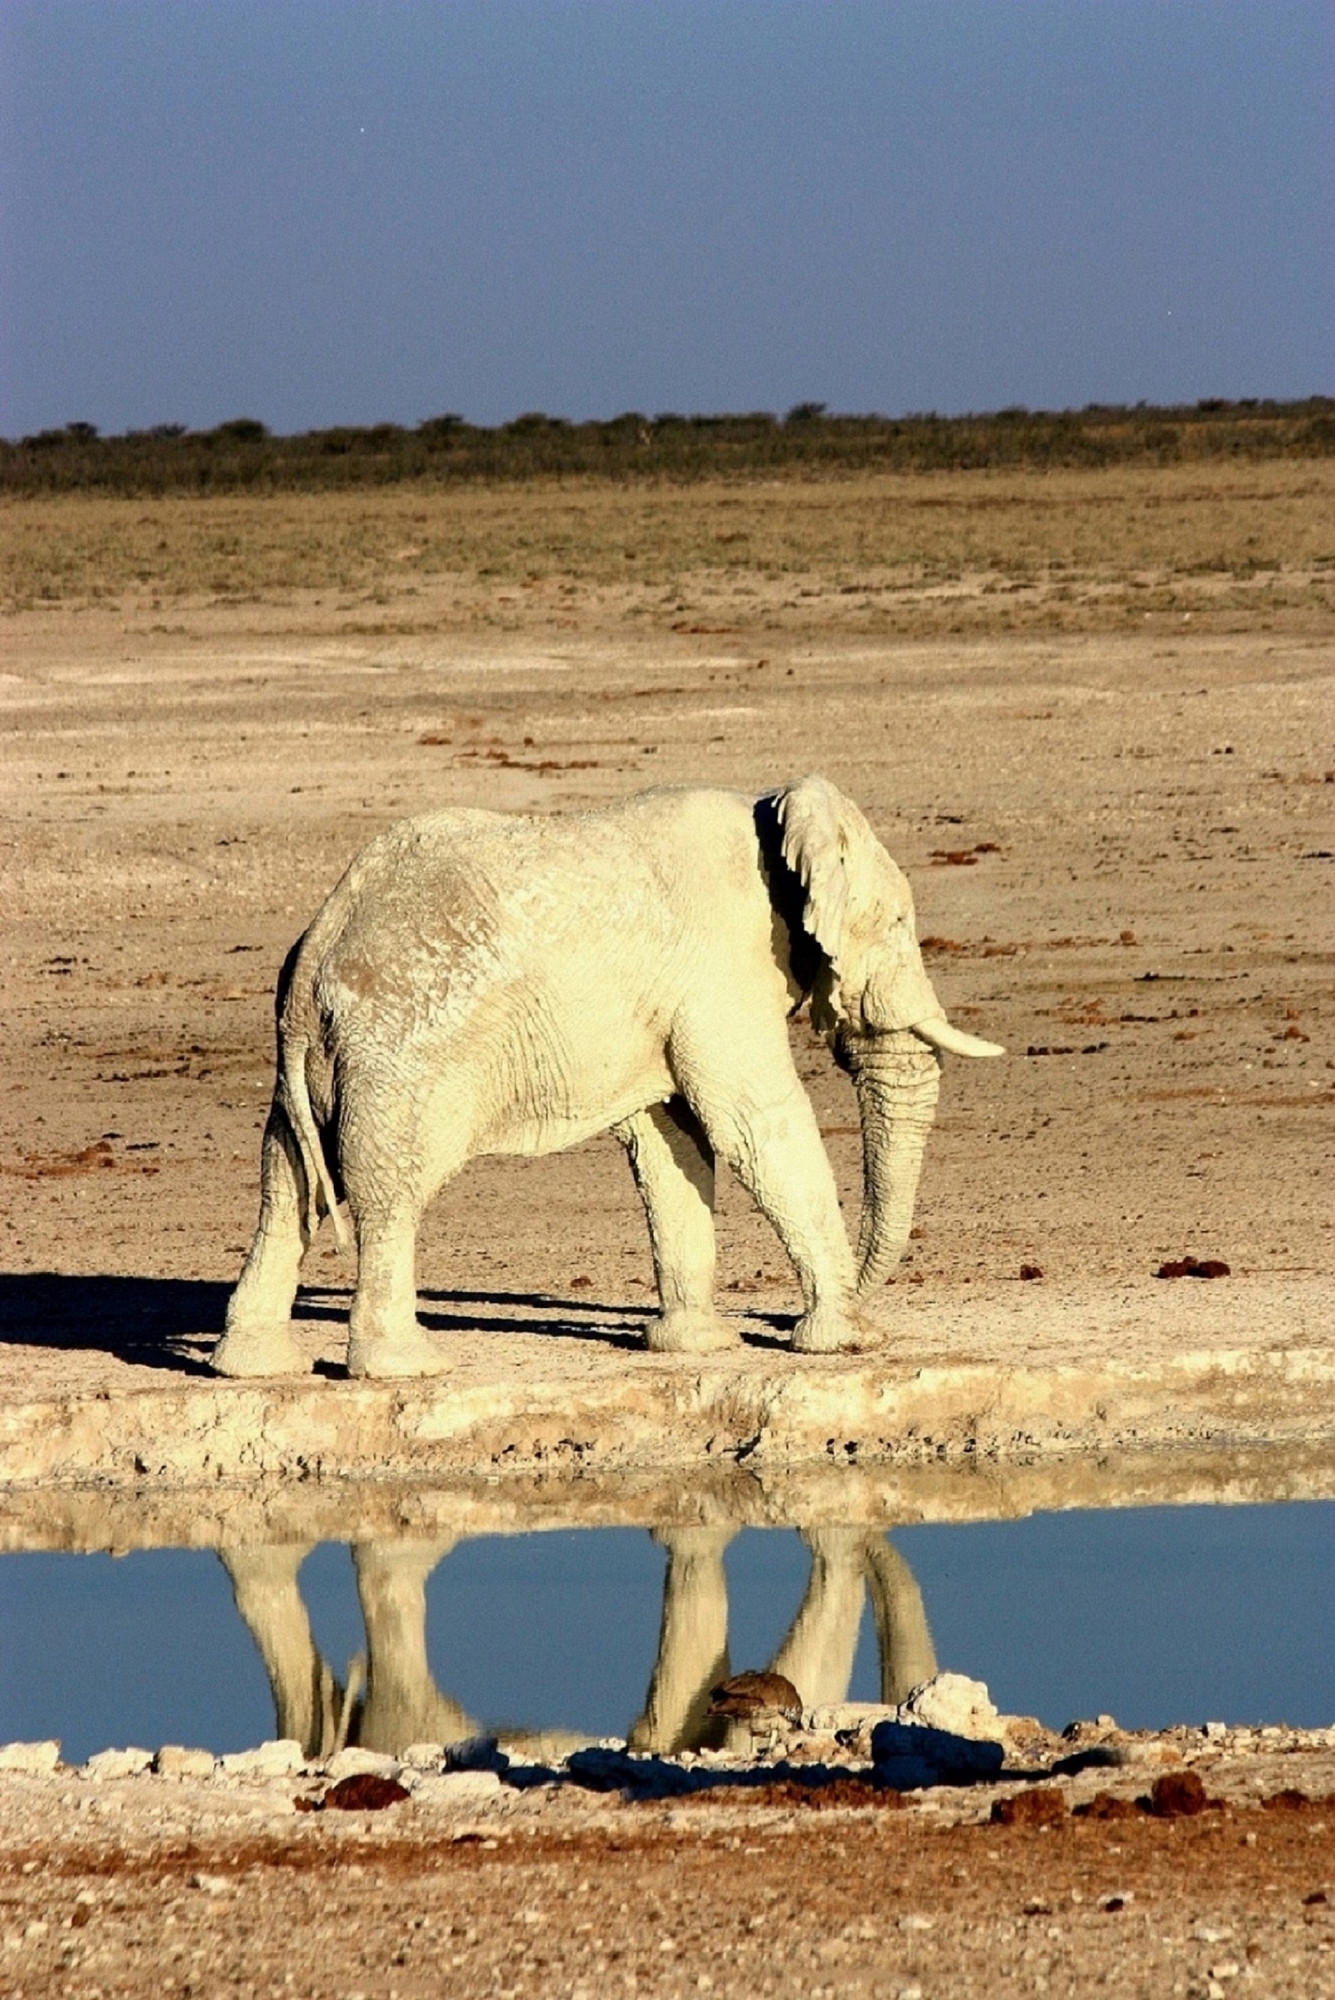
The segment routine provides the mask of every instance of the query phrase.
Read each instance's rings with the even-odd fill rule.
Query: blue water
[[[1335,1722],[1335,1503],[1043,1514],[1024,1521],[895,1529],[890,1538],[920,1586],[939,1665],[985,1680],[1001,1710],[1036,1715],[1051,1725],[1108,1711],[1129,1728],[1206,1720],[1322,1726]],[[158,1550],[124,1556],[23,1554],[0,1557],[0,1741],[58,1736],[70,1761],[112,1744],[183,1742],[226,1752],[273,1734],[274,1705],[256,1645],[234,1606],[230,1578],[212,1552]],[[644,1529],[599,1529],[481,1538],[455,1546],[427,1583],[426,1651],[433,1681],[479,1722],[622,1736],[642,1710],[658,1647],[665,1555]],[[805,1590],[811,1558],[796,1532],[743,1530],[726,1550],[732,1670],[769,1663]],[[365,1643],[350,1551],[332,1543],[312,1551],[299,1576],[316,1644],[338,1678]],[[848,1697],[879,1698],[875,1633],[865,1605]]]

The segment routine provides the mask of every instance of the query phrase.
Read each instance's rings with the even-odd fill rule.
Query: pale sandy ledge
[[[657,1519],[676,1475],[718,1468],[773,1482],[836,1465],[882,1495],[860,1502],[875,1516],[895,1513],[895,1494],[935,1467],[1003,1484],[1059,1458],[1136,1462],[1165,1454],[1209,1464],[1216,1453],[1304,1448],[1317,1464],[1335,1444],[1335,1342],[1325,1281],[1254,1281],[1233,1285],[1153,1285],[1114,1295],[1012,1287],[1002,1295],[912,1303],[888,1346],[860,1356],[796,1357],[776,1343],[772,1327],[742,1322],[752,1337],[735,1351],[703,1359],[650,1355],[634,1344],[633,1322],[601,1323],[591,1306],[587,1338],[558,1338],[536,1317],[533,1335],[462,1330],[444,1340],[455,1363],[445,1376],[400,1384],[353,1382],[331,1373],[248,1383],[109,1361],[104,1381],[84,1375],[78,1393],[23,1394],[21,1367],[0,1396],[0,1486],[8,1507],[26,1487],[89,1486],[167,1493],[263,1480],[489,1482],[570,1473],[660,1495],[646,1510]],[[312,1355],[337,1353],[327,1326],[311,1329]]]

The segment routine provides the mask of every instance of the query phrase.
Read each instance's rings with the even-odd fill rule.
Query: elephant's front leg
[[[840,1212],[836,1186],[812,1108],[793,1065],[784,1022],[751,1024],[747,1037],[702,1031],[673,1051],[681,1086],[715,1150],[728,1162],[776,1230],[798,1276],[806,1307],[791,1340],[796,1352],[828,1352],[870,1344],[873,1337],[856,1309],[853,1259]]]
[[[919,1585],[903,1556],[884,1536],[870,1536],[867,1546],[866,1569],[875,1621],[880,1659],[881,1701],[894,1706],[903,1701],[912,1689],[937,1674],[937,1659]]]
[[[627,1735],[631,1749],[668,1753],[718,1742],[726,1726],[709,1714],[711,1690],[729,1675],[727,1583],[723,1557],[736,1529],[729,1526],[673,1528],[656,1531],[654,1537],[668,1552],[658,1653],[643,1713]]]
[[[845,1701],[852,1676],[865,1596],[864,1567],[866,1530],[841,1526],[808,1529],[801,1535],[811,1554],[811,1571],[802,1604],[770,1669],[788,1678],[798,1690],[806,1708]]]
[[[683,1099],[675,1098],[668,1103],[651,1106],[615,1128],[626,1147],[634,1176],[646,1210],[661,1308],[661,1316],[646,1327],[646,1347],[656,1352],[705,1353],[737,1344],[738,1331],[715,1311],[714,1152]]]

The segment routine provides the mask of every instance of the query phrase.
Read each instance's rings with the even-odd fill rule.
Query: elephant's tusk
[[[941,1051],[974,1058],[991,1058],[1005,1055],[1005,1049],[1000,1045],[973,1036],[953,1026],[943,1014],[912,1024],[911,1032],[933,1047]]]

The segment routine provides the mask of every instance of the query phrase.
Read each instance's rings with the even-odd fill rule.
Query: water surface
[[[28,1553],[0,1556],[0,1740],[59,1737],[71,1762],[109,1745],[184,1743],[231,1751],[283,1732],[325,1749],[340,1735],[387,1749],[498,1727],[523,1755],[549,1752],[558,1737],[627,1736],[664,1750],[707,1739],[706,1692],[725,1672],[773,1664],[790,1673],[807,1701],[896,1698],[938,1666],[985,1680],[1002,1711],[1036,1715],[1051,1726],[1106,1711],[1130,1728],[1203,1721],[1324,1727],[1335,1719],[1335,1502],[1173,1507],[1037,1514],[1023,1520],[876,1529],[572,1528],[444,1541],[139,1550],[125,1556]]]

